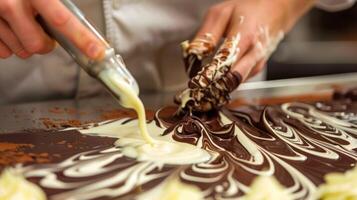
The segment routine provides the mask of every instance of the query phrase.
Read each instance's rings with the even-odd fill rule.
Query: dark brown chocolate
[[[239,53],[238,46],[239,40],[239,36],[235,37],[227,38],[223,43],[216,53],[211,62],[202,67],[202,69],[193,77],[192,77],[188,84],[188,88],[176,96],[175,101],[179,103],[184,109],[191,111],[207,112],[213,109],[219,109],[230,101],[230,93],[239,86],[242,80],[241,75],[237,72],[232,72],[231,68],[234,65]],[[194,57],[187,57],[194,60],[189,64],[191,65],[196,64]]]
[[[242,196],[255,178],[259,175],[274,175],[281,184],[288,188],[294,193],[295,199],[306,199],[312,196],[317,186],[323,183],[323,177],[329,172],[344,172],[354,167],[357,162],[357,103],[353,92],[349,91],[335,95],[336,99],[331,101],[308,103],[286,103],[277,105],[261,106],[244,106],[205,113],[194,113],[194,115],[175,115],[178,107],[165,107],[157,112],[154,121],[159,126],[165,130],[164,135],[171,135],[174,140],[199,146],[211,153],[214,157],[206,163],[180,166],[168,165],[161,167],[156,166],[152,163],[141,163],[122,155],[119,147],[114,147],[115,138],[111,138],[81,135],[78,131],[46,132],[10,134],[0,135],[0,154],[3,159],[0,163],[0,168],[20,163],[24,164],[26,177],[31,181],[41,186],[49,197],[60,199],[67,192],[74,192],[73,195],[85,195],[94,192],[98,197],[81,199],[131,199],[135,196],[156,187],[169,176],[176,173],[183,182],[197,186],[203,191],[207,198],[214,199],[234,198]],[[53,175],[57,176],[54,179],[69,187],[60,189],[46,186],[40,183]],[[114,181],[103,188],[109,190],[103,194],[95,187],[102,187],[105,181]],[[120,191],[126,187],[130,189],[115,196],[115,191]],[[123,179],[117,178],[124,174],[129,174]],[[138,184],[129,186],[132,180]],[[94,188],[86,191],[89,186]],[[128,173],[124,170],[133,170]]]

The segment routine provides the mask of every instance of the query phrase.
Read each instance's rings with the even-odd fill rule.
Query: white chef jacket
[[[141,92],[160,91],[170,91],[185,87],[187,80],[184,70],[179,45],[182,41],[191,38],[199,26],[203,16],[207,8],[220,0],[73,0],[105,35],[110,44],[122,55],[129,69],[139,83]],[[0,104],[7,103],[53,99],[80,97],[87,97],[105,91],[103,87],[96,81],[88,76],[60,47],[53,52],[45,56],[36,55],[26,60],[21,60],[14,56],[8,59],[0,60]],[[318,6],[335,10],[338,1],[346,6],[351,4],[353,0],[321,0]],[[341,4],[337,8],[342,8]]]
[[[93,0],[73,0],[104,34],[109,42],[124,59],[128,68],[137,80],[140,86],[141,92],[173,90],[185,87],[187,79],[184,70],[179,44],[183,41],[192,37],[199,26],[202,18],[207,8],[219,0]],[[0,103],[31,101],[51,99],[81,97],[95,95],[106,90],[98,82],[91,78],[82,70],[76,64],[60,47],[53,52],[44,56],[37,55],[27,60],[22,60],[14,56],[8,59],[0,60]]]

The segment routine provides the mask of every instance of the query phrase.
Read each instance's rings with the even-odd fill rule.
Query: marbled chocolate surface
[[[168,136],[177,141],[196,145],[210,153],[211,158],[208,162],[188,165],[159,165],[154,162],[139,162],[122,154],[121,148],[114,145],[116,138],[82,135],[77,130],[53,132],[37,132],[0,135],[0,169],[9,166],[15,166],[23,170],[25,177],[41,186],[51,199],[64,199],[70,197],[77,199],[132,199],[136,196],[157,187],[169,177],[176,176],[185,183],[196,185],[201,189],[207,199],[235,199],[247,192],[253,179],[260,175],[274,175],[281,184],[288,188],[294,199],[311,199],[318,185],[322,184],[324,175],[331,172],[343,172],[352,168],[357,163],[357,105],[355,91],[344,93],[337,93],[333,101],[306,103],[293,102],[269,106],[245,106],[202,114],[175,116],[176,107],[166,107],[158,110],[151,124],[161,130],[160,134],[164,137]],[[116,122],[110,121],[105,124],[115,123],[128,124],[134,120],[122,119]]]

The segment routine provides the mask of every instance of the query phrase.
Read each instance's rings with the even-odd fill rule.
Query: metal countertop
[[[26,129],[43,129],[62,128],[55,125],[62,124],[64,128],[67,123],[76,124],[102,121],[114,117],[122,110],[117,102],[112,98],[108,96],[77,100],[70,100],[52,101],[11,105],[0,106],[0,132],[14,132]],[[232,93],[232,97],[235,101],[243,101],[246,103],[254,104],[265,98],[280,98],[286,96],[297,96],[315,94],[313,95],[326,94],[331,94],[334,89],[357,87],[357,73],[343,74],[338,75],[293,79],[246,83],[242,84],[238,90]],[[173,104],[173,93],[162,93],[164,94],[142,95],[141,97],[147,109],[154,111],[164,105]]]

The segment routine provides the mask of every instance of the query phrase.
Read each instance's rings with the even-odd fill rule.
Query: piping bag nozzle
[[[65,36],[59,32],[43,19],[44,18],[39,17],[38,20],[47,33],[51,35],[71,56],[89,75],[99,80],[119,101],[123,105],[122,99],[124,94],[119,91],[113,91],[113,87],[110,87],[100,74],[103,73],[112,74],[114,78],[117,78],[116,82],[124,84],[124,87],[131,87],[135,92],[137,96],[139,94],[139,90],[137,82],[131,74],[127,69],[121,56],[115,53],[115,50],[108,43],[95,27],[87,20],[81,10],[70,0],[60,0],[72,13],[98,40],[102,42],[102,43],[105,48],[105,53],[104,57],[99,60],[94,60],[90,58],[83,53],[69,40]]]

